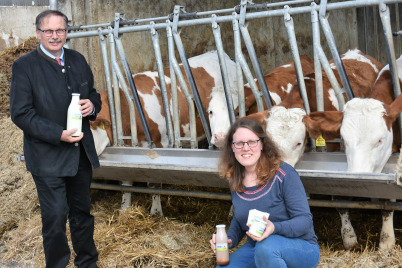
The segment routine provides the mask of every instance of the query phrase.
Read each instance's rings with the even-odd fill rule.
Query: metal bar
[[[227,70],[226,61],[224,54],[223,46],[221,36],[219,24],[217,24],[216,21],[212,23],[212,27],[215,40],[216,44],[219,61],[220,68],[223,82],[224,89],[227,105],[229,116],[232,125],[235,122],[236,118],[235,119],[234,109],[231,91],[232,91],[232,86],[229,81]],[[211,15],[215,18],[216,18],[216,15]]]
[[[91,185],[91,189],[108,190],[126,192],[132,192],[150,194],[155,194],[177,196],[191,197],[196,198],[204,198],[209,199],[231,201],[231,195],[229,194],[218,193],[197,191],[191,191],[181,190],[153,188],[108,184],[96,183],[92,182]],[[366,209],[380,209],[389,210],[402,211],[402,202],[378,202],[368,201],[364,202],[354,201],[328,200],[317,200],[309,199],[308,202],[311,207],[345,208]]]
[[[317,51],[318,47],[321,47],[320,40],[320,30],[319,25],[318,14],[316,10],[316,3],[313,2],[311,5],[312,9],[311,9],[312,31],[313,39],[314,61],[315,82],[316,88],[317,111],[324,111],[324,105],[323,88],[322,71],[319,56],[319,52]]]
[[[162,100],[164,111],[167,130],[168,138],[168,147],[173,147],[173,131],[172,122],[170,114],[169,103],[166,86],[164,71],[159,43],[159,41],[158,32],[154,29],[152,29],[151,32],[152,39],[157,67],[161,93]],[[155,23],[151,22],[151,25]]]
[[[261,98],[261,94],[254,80],[250,70],[243,55],[241,48],[241,41],[239,27],[238,23],[239,24],[236,13],[233,13],[233,27],[234,35],[235,51],[236,61],[241,67],[253,93],[255,97],[256,102],[258,111],[260,112],[264,110],[264,106],[262,101]],[[244,98],[238,100],[242,102],[241,104],[239,101],[239,106],[242,104],[244,108]]]
[[[402,31],[396,31],[394,32],[393,33],[394,36],[402,35]]]
[[[118,145],[123,145],[123,139],[121,113],[121,105],[120,99],[119,84],[117,80],[119,80],[123,92],[126,98],[127,102],[129,106],[130,116],[131,134],[132,146],[137,146],[138,144],[137,133],[137,129],[134,104],[131,97],[128,92],[129,92],[126,82],[118,64],[117,59],[115,41],[114,37],[112,33],[110,33],[109,38],[110,45],[111,51],[111,58],[113,70],[117,79],[114,79],[114,96],[116,108],[115,112],[116,112],[117,123],[118,127],[118,136],[122,143]]]
[[[201,198],[205,198],[219,200],[231,200],[231,194],[225,194],[208,192],[194,191],[178,190],[174,190],[155,188],[140,187],[120,185],[116,185],[96,183],[91,183],[91,189],[109,190],[127,192],[131,192],[151,194],[169,195],[174,196],[181,196]]]
[[[175,88],[174,88],[176,96],[176,105],[172,107],[176,110],[177,122],[176,121],[177,127],[174,128],[177,132],[176,134],[178,137],[178,141],[185,140],[187,139],[180,137],[180,117],[178,111],[179,108],[177,102],[177,93],[176,76],[179,81],[182,91],[185,96],[189,109],[190,134],[191,148],[198,148],[197,138],[196,121],[195,109],[193,100],[193,96],[190,93],[178,63],[175,56],[173,34],[170,26],[166,28],[168,40],[169,56],[170,66],[173,71],[171,71],[171,81],[174,77]],[[181,141],[180,146],[181,148]],[[173,87],[172,90],[173,93]]]
[[[328,4],[326,10],[328,11],[340,9],[355,8],[378,5],[381,0],[362,0],[358,1],[351,1],[339,2]],[[270,17],[275,17],[284,16],[286,12],[282,9],[277,10],[273,10],[250,13],[246,14],[245,18],[247,21],[255,19]],[[177,27],[182,27],[207,24],[212,24],[212,18],[202,18],[193,20],[180,21],[177,23]],[[152,28],[149,24],[147,25],[139,25],[119,28],[119,33],[135,32],[140,31],[148,31]],[[69,39],[73,38],[97,36],[99,31],[95,30],[94,31],[90,31],[74,33],[70,33],[68,36]],[[302,14],[311,12],[311,7],[307,6],[301,7],[295,7],[290,10],[290,15]],[[221,16],[216,19],[217,23],[229,22],[232,21],[232,15],[227,15],[225,16]],[[166,23],[156,23],[154,27],[157,30],[166,28]],[[383,2],[387,4],[399,3],[401,0],[387,0]],[[105,29],[101,31],[103,35],[107,35],[110,31],[109,29]],[[317,9],[319,8],[317,5]]]
[[[115,31],[114,37],[115,39],[115,43],[119,53],[120,57],[126,76],[128,82],[130,87],[131,91],[137,110],[143,129],[146,139],[150,148],[155,147],[155,145],[150,134],[149,128],[145,118],[145,115],[143,111],[142,105],[139,99],[138,93],[133,79],[131,70],[128,64],[123,47],[121,40],[117,33],[119,31]],[[116,12],[115,18],[116,18],[121,14],[117,13]]]
[[[304,102],[304,106],[307,114],[310,114],[310,107],[306,90],[306,87],[304,81],[304,77],[301,64],[299,52],[298,50],[296,37],[295,33],[293,20],[289,13],[290,8],[289,6],[285,6],[285,10],[287,11],[285,14],[284,18],[289,40],[290,47],[296,73],[297,80],[299,87],[300,94]]]
[[[247,29],[245,21],[246,9],[247,0],[241,0],[241,9],[239,23],[240,32],[242,33],[243,39],[247,49],[258,81],[260,85],[261,91],[268,109],[274,105],[267,86],[256,54],[254,47],[252,43],[251,38]]]
[[[172,102],[173,122],[175,139],[174,142],[175,148],[182,148],[181,142],[180,135],[180,126],[179,109],[178,105],[177,86],[177,82],[174,68],[172,60],[175,58],[174,51],[174,43],[170,26],[167,26],[166,30],[168,43],[169,66],[170,70],[170,75]],[[190,124],[190,131],[194,126]],[[191,123],[191,114],[189,114],[190,121]],[[189,110],[190,112],[190,107]]]
[[[383,26],[385,38],[386,47],[388,59],[389,67],[391,74],[393,89],[395,100],[401,93],[401,91],[397,67],[395,63],[396,62],[395,58],[395,52],[390,21],[390,14],[388,6],[386,6],[384,2],[380,1],[379,8],[380,15]],[[400,131],[400,138],[402,141],[402,112],[397,120]]]
[[[209,124],[207,119],[206,114],[201,101],[196,84],[195,84],[191,69],[189,65],[187,57],[182,43],[177,25],[178,21],[179,13],[181,7],[176,5],[174,11],[175,16],[174,18],[172,31],[174,40],[180,56],[186,74],[189,82],[190,86],[196,105],[201,121],[206,136],[210,147],[212,146],[211,141],[211,132]]]
[[[343,111],[343,107],[345,103],[345,100],[343,95],[343,91],[339,85],[336,77],[333,71],[330,66],[327,58],[321,46],[317,47],[317,49],[319,56],[321,65],[323,68],[335,92],[338,102],[340,111]]]
[[[114,143],[113,145],[116,145],[117,141],[117,140],[116,117],[114,112],[115,108],[113,99],[113,92],[111,80],[109,63],[107,47],[107,41],[105,37],[101,34],[99,34],[102,56],[104,68],[105,78],[108,97],[108,101],[109,103],[111,120],[112,130],[113,139]]]
[[[402,202],[390,202],[386,201],[382,202],[367,201],[363,202],[356,201],[352,201],[330,200],[332,201],[326,200],[315,200],[309,199],[308,202],[309,202],[309,206],[314,207],[318,207],[339,208],[343,208],[364,209],[368,209],[389,210],[402,211]]]
[[[337,67],[339,76],[340,76],[343,86],[346,91],[347,99],[350,100],[355,97],[354,96],[349,80],[346,73],[336,45],[335,39],[333,35],[328,21],[326,17],[326,12],[327,0],[321,0],[319,15],[319,19],[321,23],[322,29],[326,37],[327,41],[329,47],[333,58]]]

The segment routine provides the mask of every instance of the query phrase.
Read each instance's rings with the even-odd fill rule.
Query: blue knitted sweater
[[[269,220],[274,223],[275,229],[274,234],[276,234],[291,238],[301,238],[313,244],[317,244],[317,237],[314,231],[312,216],[306,197],[305,191],[299,176],[295,169],[287,163],[281,163],[280,167],[277,171],[273,179],[261,186],[246,187],[244,192],[235,192],[231,191],[234,215],[227,234],[229,239],[232,239],[232,247],[237,246],[249,228],[246,226],[249,210],[254,209],[270,213]],[[254,245],[256,242],[247,236],[249,242]]]

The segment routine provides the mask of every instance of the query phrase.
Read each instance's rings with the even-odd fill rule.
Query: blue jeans
[[[256,242],[255,246],[254,246],[248,242],[246,243],[230,255],[230,263],[225,266],[216,266],[223,268],[252,268],[256,267],[263,268],[296,267],[294,268],[315,267],[318,265],[320,256],[320,251],[317,244],[312,244],[302,239],[296,238],[288,238],[278,235],[272,235],[260,242]]]

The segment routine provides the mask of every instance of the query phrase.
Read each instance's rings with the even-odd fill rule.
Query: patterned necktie
[[[56,58],[56,62],[57,61],[60,66],[61,64],[61,59],[60,58]]]

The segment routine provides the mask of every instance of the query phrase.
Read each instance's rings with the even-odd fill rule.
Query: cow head
[[[209,116],[209,122],[211,130],[211,143],[218,147],[218,148],[222,147],[227,133],[231,125],[225,96],[224,88],[220,86],[213,88],[210,96],[210,100],[207,112]],[[238,98],[237,91],[232,90],[232,94],[233,105],[235,109],[238,107]]]
[[[303,155],[306,143],[306,128],[303,122],[303,118],[306,114],[305,110],[298,108],[287,108],[280,106],[274,106],[269,111],[269,116],[266,120],[266,132],[269,133],[272,139],[281,151],[282,156],[282,160],[293,166],[298,162],[302,155]]]
[[[396,119],[402,110],[402,94],[390,105],[385,104],[377,100],[370,98],[364,99],[356,98],[348,102],[344,107],[344,112],[336,111],[314,112],[307,116],[305,120],[308,131],[311,137],[317,138],[319,134],[323,135],[324,139],[332,139],[336,137],[340,134],[344,142],[348,166],[348,171],[355,172],[380,172],[388,160],[392,152],[393,135],[392,130],[392,124]]]
[[[393,122],[396,118],[390,107],[375,99],[362,99],[356,98],[345,104],[344,113],[342,124],[340,131],[345,144],[345,152],[347,157],[348,167],[348,171],[355,172],[380,172],[388,160],[392,152],[393,134],[391,127]]]

